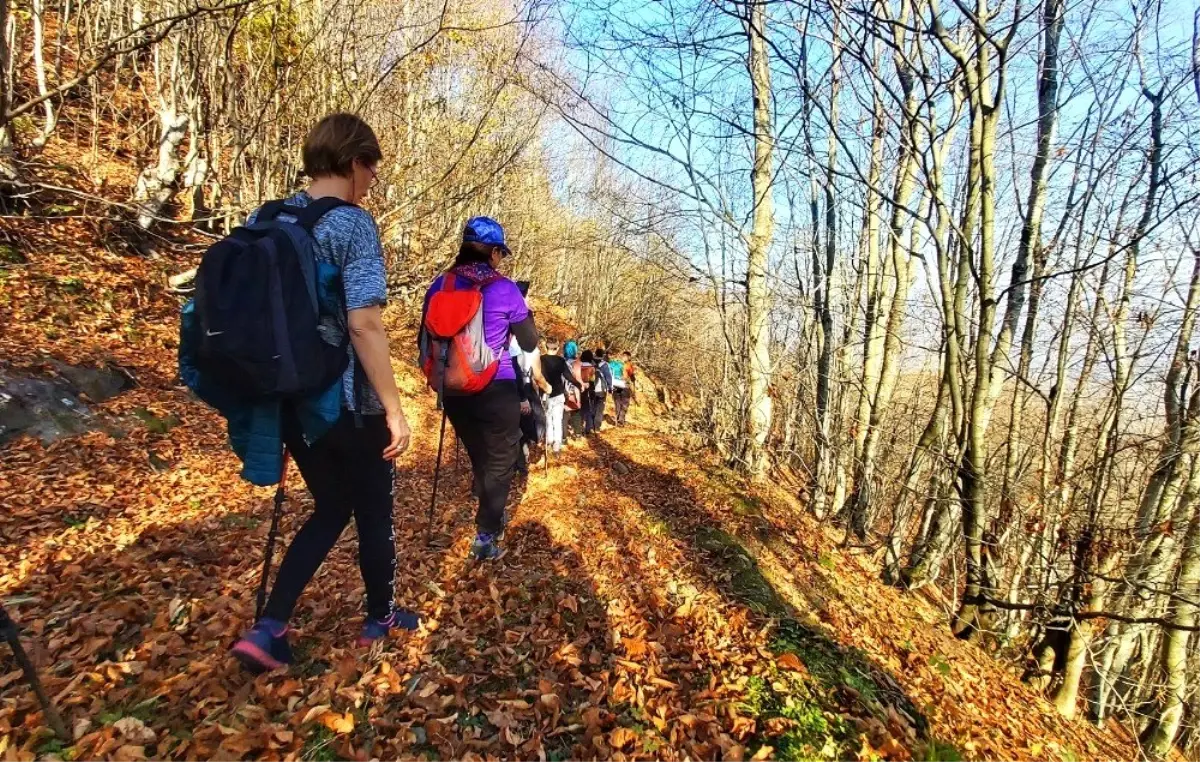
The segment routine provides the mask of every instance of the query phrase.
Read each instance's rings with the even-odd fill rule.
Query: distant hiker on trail
[[[274,669],[292,661],[286,630],[297,601],[352,517],[356,521],[360,567],[365,584],[367,617],[357,643],[365,646],[387,635],[392,628],[417,629],[417,614],[394,606],[393,460],[408,447],[410,434],[394,379],[381,309],[387,302],[384,256],[372,215],[357,206],[374,184],[382,154],[372,129],[355,115],[335,114],[322,119],[307,135],[303,148],[304,172],[313,179],[307,190],[285,200],[268,203],[251,215],[246,224],[207,251],[198,271],[196,299],[184,311],[180,350],[181,375],[197,393],[227,416],[232,446],[244,462],[243,476],[259,486],[279,483],[286,469],[286,451],[295,461],[316,505],[287,550],[260,618],[232,649],[235,656],[253,671]],[[282,488],[277,494],[271,541],[283,502]]]
[[[598,433],[603,425],[603,420],[607,399],[613,388],[613,377],[606,356],[605,349],[596,349],[595,355],[596,369],[596,379],[593,394],[593,402],[591,410],[592,418],[591,430]]]
[[[535,350],[538,340],[534,319],[517,285],[497,271],[503,259],[510,254],[501,225],[489,217],[473,217],[466,223],[459,252],[452,269],[434,280],[425,297],[420,344],[423,366],[432,385],[444,385],[443,406],[471,461],[478,492],[477,531],[469,556],[477,561],[499,558],[503,553],[498,542],[504,528],[504,512],[516,467],[521,436],[521,400],[516,369],[508,352],[510,336],[516,338],[519,349],[526,353]],[[458,304],[450,301],[435,301],[435,294],[479,293],[472,305],[468,325],[449,342],[436,341],[429,330],[430,324],[462,322],[463,315],[439,315],[440,304]],[[435,356],[440,346],[447,352],[444,359]]]
[[[522,420],[523,444],[521,454],[523,461],[527,459],[529,446],[535,444],[544,444],[546,433],[546,415],[542,395],[550,392],[550,385],[543,375],[541,364],[542,349],[540,344],[528,353],[520,350],[515,341],[510,344],[510,354],[514,348],[519,352],[518,363],[519,377],[523,378],[522,393],[522,401],[528,403],[528,410],[522,404]],[[522,281],[517,284],[528,304],[528,290],[531,284],[527,281]]]
[[[569,385],[576,393],[576,400],[582,383],[570,368],[565,358],[559,355],[559,343],[552,339],[546,342],[546,352],[541,359],[542,375],[550,386],[546,402],[546,423],[547,429],[545,446],[556,455],[561,452],[565,422],[567,391]]]
[[[584,431],[583,405],[587,390],[581,375],[583,370],[578,345],[575,340],[568,340],[563,347],[563,354],[566,364],[579,384],[578,388],[570,386],[566,388],[564,428],[565,439],[569,440],[583,435]]]
[[[520,424],[522,436],[518,454],[517,470],[521,473],[527,473],[529,450],[530,446],[544,441],[546,428],[545,410],[541,400],[541,392],[550,390],[550,386],[542,375],[541,368],[541,351],[539,346],[528,352],[521,349],[515,336],[511,336],[508,350],[518,382],[518,389],[520,393]],[[517,285],[523,297],[527,296],[529,281],[519,281]]]
[[[582,420],[582,432],[585,436],[592,433],[593,418],[592,414],[596,381],[595,364],[595,357],[592,350],[585,350],[581,353],[578,363],[574,368],[583,385],[579,413]]]
[[[615,407],[615,422],[617,426],[624,426],[629,406],[634,393],[634,387],[635,371],[630,352],[626,351],[609,360],[608,364],[612,378],[612,395]]]

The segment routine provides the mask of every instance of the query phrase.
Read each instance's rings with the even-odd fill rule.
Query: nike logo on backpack
[[[226,331],[216,331],[206,330],[206,336],[211,337],[222,335]]]

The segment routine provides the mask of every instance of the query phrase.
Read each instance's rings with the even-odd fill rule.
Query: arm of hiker
[[[523,319],[511,324],[511,328],[512,334],[516,337],[518,344],[523,351],[528,352],[533,351],[537,346],[538,334],[534,319],[532,314],[527,314]]]
[[[564,379],[572,385],[579,389],[583,389],[583,384],[578,375],[577,376],[569,363],[565,365]]]
[[[546,394],[549,394],[552,389],[551,385],[544,375],[541,365],[541,361],[538,357],[532,364],[531,368],[534,383],[536,387]]]
[[[400,405],[400,400],[391,365],[388,337],[382,321],[382,308],[387,302],[386,268],[378,232],[373,219],[361,209],[349,207],[333,212],[352,219],[352,229],[343,242],[342,281],[350,340],[367,378],[383,406],[390,438],[382,454],[385,459],[393,459],[409,447],[410,431]]]
[[[385,459],[393,459],[408,448],[411,433],[400,404],[400,399],[391,365],[387,334],[382,319],[382,309],[377,305],[348,311],[348,320],[352,344],[369,382],[383,405],[391,438],[383,453]]]

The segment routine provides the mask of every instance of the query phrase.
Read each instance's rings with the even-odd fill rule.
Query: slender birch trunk
[[[54,130],[57,122],[53,101],[48,95],[49,90],[47,78],[47,70],[44,53],[45,45],[44,23],[45,9],[45,0],[31,0],[34,69],[39,97],[45,98],[43,103],[44,119],[41,131],[33,141],[34,147],[41,148],[46,144]]]
[[[1012,270],[1012,281],[1004,322],[1011,335],[1021,310],[1023,295],[1026,262],[1033,261],[1033,274],[1018,361],[1017,376],[1009,424],[1001,493],[1000,511],[993,534],[998,537],[1006,537],[1014,522],[1025,511],[1018,503],[1018,466],[1022,457],[1022,427],[1028,393],[1023,386],[1029,382],[1043,283],[1045,259],[1041,236],[1051,152],[1058,121],[1059,46],[1063,22],[1063,0],[1046,0],[1043,7],[1043,53],[1039,71],[1037,151],[1030,172],[1030,187],[1027,212],[1022,228],[1017,257]],[[1035,544],[1027,539],[1022,545],[1008,588],[1008,601],[1016,603]],[[1001,376],[994,365],[992,385],[993,395],[998,394]],[[998,340],[993,362],[1004,362],[1006,358],[997,355],[1006,348]]]
[[[12,23],[11,9],[7,0],[0,0],[0,181],[13,181],[17,176],[14,152],[12,126],[7,116],[12,101],[13,71],[14,67],[9,30]]]
[[[1005,82],[1007,49],[1014,26],[1004,39],[986,29],[993,16],[986,0],[977,0],[970,53],[953,41],[941,22],[937,2],[932,3],[934,32],[945,49],[954,58],[966,82],[970,119],[968,194],[960,226],[961,256],[973,258],[977,296],[976,335],[973,349],[974,373],[958,471],[962,506],[966,580],[962,601],[952,629],[957,637],[968,639],[992,629],[994,589],[988,560],[986,495],[987,491],[986,436],[995,402],[991,390],[994,358],[1006,355],[1012,332],[1003,325],[993,350],[992,335],[996,314],[993,279],[995,267],[995,140]],[[973,245],[977,225],[978,245]],[[1014,298],[1010,291],[1010,306]]]
[[[1169,621],[1176,628],[1166,630],[1160,656],[1161,671],[1165,679],[1160,707],[1143,738],[1149,758],[1163,760],[1168,759],[1182,723],[1185,712],[1188,689],[1188,667],[1189,641],[1197,638],[1196,634],[1186,629],[1196,627],[1198,619],[1197,601],[1200,601],[1200,510],[1193,509],[1175,584],[1175,596],[1170,605]],[[1198,505],[1194,498],[1191,504]]]
[[[915,272],[912,263],[912,254],[920,249],[915,227],[907,249],[904,232],[912,214],[908,204],[915,188],[918,152],[917,103],[915,88],[915,73],[908,61],[913,52],[908,50],[904,29],[909,19],[908,4],[904,2],[895,35],[895,66],[902,93],[902,114],[895,181],[893,185],[888,233],[888,256],[884,279],[880,285],[880,313],[877,317],[883,324],[883,336],[875,388],[868,387],[864,372],[864,390],[868,397],[866,428],[855,481],[855,498],[852,507],[851,526],[860,539],[865,539],[874,521],[875,510],[872,499],[883,415],[889,405],[899,376],[901,353],[900,339],[909,294]]]
[[[767,40],[767,0],[749,0],[746,32],[748,39],[750,76],[753,93],[754,159],[751,177],[754,202],[752,229],[749,239],[747,273],[747,373],[749,395],[747,421],[747,467],[752,474],[761,474],[765,469],[765,447],[772,420],[772,402],[769,392],[771,366],[770,353],[770,294],[768,284],[769,254],[773,236],[774,221],[772,196],[773,182],[773,129],[771,105],[771,85]]]
[[[816,402],[817,428],[813,494],[815,515],[822,518],[829,512],[830,499],[836,491],[836,484],[831,419],[834,408],[831,390],[831,376],[833,371],[835,339],[832,306],[832,286],[836,255],[838,218],[836,189],[837,141],[834,129],[829,132],[824,170],[824,249],[814,246],[814,298],[821,339],[818,361]],[[829,115],[830,124],[837,125],[841,72],[840,16],[836,7],[831,42],[832,51]],[[816,199],[814,188],[813,220],[814,233],[819,228]],[[805,84],[806,98],[813,97],[810,86]]]
[[[882,368],[884,347],[884,322],[881,313],[885,299],[884,286],[885,273],[880,254],[879,233],[882,225],[880,211],[882,199],[878,189],[881,182],[885,129],[885,113],[878,84],[873,88],[872,133],[866,188],[866,205],[863,213],[860,244],[863,255],[862,263],[865,306],[863,325],[863,359],[859,382],[857,407],[854,422],[853,475],[849,509],[850,526],[861,539],[866,537],[865,521],[860,519],[860,507],[867,503],[872,485],[866,481],[863,471],[864,455],[872,410]],[[879,65],[879,51],[877,46],[875,53],[875,68]]]

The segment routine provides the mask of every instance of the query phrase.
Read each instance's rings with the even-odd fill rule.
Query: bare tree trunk
[[[1043,30],[1044,48],[1039,74],[1037,151],[1030,173],[1030,189],[1027,213],[1023,224],[1017,259],[1012,272],[1013,283],[1004,321],[1012,331],[1020,314],[1023,288],[1016,284],[1025,278],[1025,263],[1033,260],[1033,278],[1017,368],[1017,386],[1013,394],[1002,483],[1000,512],[992,535],[1005,537],[1019,514],[1023,514],[1017,497],[1018,465],[1021,459],[1022,426],[1028,393],[1024,388],[1030,376],[1046,256],[1040,243],[1051,151],[1058,120],[1058,52],[1063,22],[1063,0],[1046,0],[1043,9]],[[1026,540],[1014,567],[1007,598],[1015,603],[1035,544]],[[993,392],[999,391],[1000,375],[993,367]],[[1005,358],[993,355],[993,362],[1004,362]],[[997,342],[997,352],[1004,348]]]
[[[948,385],[943,375],[940,379],[934,409],[920,437],[909,461],[903,488],[896,499],[898,522],[906,527],[917,503],[918,489],[925,462],[935,458],[934,447],[944,438],[947,407]],[[888,584],[905,585],[910,575],[903,566],[901,549],[904,539],[904,528],[893,528],[889,541],[883,577]],[[929,526],[932,522],[932,502],[927,491],[923,500],[924,510],[917,542],[922,542],[929,532]]]
[[[904,2],[896,34],[895,66],[903,97],[897,166],[891,201],[892,207],[888,230],[888,257],[893,288],[889,299],[886,281],[881,284],[880,318],[885,327],[876,387],[864,390],[869,397],[865,436],[855,481],[855,498],[852,508],[851,526],[860,538],[865,539],[875,517],[872,495],[883,416],[889,405],[899,376],[902,347],[900,342],[908,296],[915,273],[912,263],[912,254],[919,250],[919,235],[914,224],[910,244],[906,251],[904,232],[911,214],[907,206],[915,188],[918,153],[917,101],[915,91],[915,72],[908,62],[916,53],[908,50],[904,30],[909,20],[909,5]],[[905,521],[893,522],[892,535],[896,532]],[[923,196],[919,207],[924,208]]]
[[[44,0],[31,0],[32,10],[33,55],[37,87],[39,96],[45,98],[43,105],[45,116],[41,132],[33,142],[35,147],[40,148],[44,146],[53,132],[56,124],[56,116],[52,99],[48,95],[49,90],[47,81],[46,66],[44,55],[45,42],[44,37]]]
[[[1113,361],[1115,372],[1107,417],[1102,426],[1098,448],[1102,453],[1088,499],[1088,522],[1080,541],[1080,549],[1076,557],[1076,591],[1074,600],[1078,600],[1091,563],[1095,537],[1099,527],[1099,515],[1106,498],[1121,429],[1121,414],[1131,379],[1131,362],[1126,335],[1126,326],[1138,260],[1139,242],[1145,231],[1156,202],[1159,160],[1161,153],[1160,131],[1161,115],[1156,106],[1152,126],[1152,138],[1150,182],[1141,220],[1126,253],[1123,278],[1118,297],[1117,308],[1110,315]],[[1091,620],[1077,621],[1071,635],[1063,681],[1054,695],[1055,706],[1066,716],[1073,717],[1076,712],[1080,684],[1094,629]],[[1110,575],[1118,560],[1118,554],[1109,552],[1100,564],[1101,570],[1091,584],[1084,610],[1097,611],[1104,601],[1110,586],[1102,577]],[[1106,677],[1101,676],[1097,706],[1103,709]],[[1099,295],[1096,302],[1101,305],[1105,300]]]
[[[884,335],[885,267],[880,256],[879,233],[882,224],[880,210],[882,198],[879,188],[881,182],[885,128],[885,115],[882,98],[877,83],[873,90],[872,135],[866,190],[866,206],[863,212],[860,247],[863,252],[863,282],[866,303],[863,326],[863,359],[859,381],[857,409],[854,421],[853,475],[849,509],[849,525],[860,539],[866,538],[866,522],[864,511],[870,499],[871,484],[865,480],[863,465],[872,412],[884,358]],[[875,68],[879,66],[879,51],[876,47]]]
[[[1188,642],[1197,636],[1186,629],[1197,625],[1197,606],[1196,601],[1200,601],[1200,510],[1194,509],[1184,543],[1184,551],[1181,559],[1175,586],[1175,596],[1171,602],[1169,620],[1176,628],[1166,630],[1161,651],[1161,671],[1166,680],[1160,708],[1143,737],[1148,756],[1154,759],[1167,759],[1182,723],[1188,686]]]
[[[959,527],[958,502],[951,494],[952,490],[946,480],[939,476],[926,500],[925,511],[928,518],[928,528],[912,547],[908,563],[902,574],[902,585],[908,589],[915,589],[935,581],[940,576],[942,567],[953,545],[953,538]]]
[[[1130,360],[1127,355],[1125,333],[1134,278],[1136,274],[1141,241],[1145,236],[1157,205],[1157,197],[1161,181],[1162,141],[1162,93],[1154,93],[1146,89],[1142,94],[1152,103],[1148,186],[1142,212],[1128,247],[1124,285],[1117,311],[1113,319],[1114,351],[1116,355],[1117,375],[1115,380],[1113,424],[1107,439],[1107,452],[1095,482],[1106,482],[1110,475],[1119,430],[1117,424],[1124,395],[1129,386]],[[1098,677],[1094,709],[1095,719],[1105,718],[1115,678],[1121,676],[1131,651],[1131,635],[1123,635],[1110,641],[1111,652],[1103,660],[1111,667]],[[1126,574],[1131,575],[1136,583],[1153,578],[1157,585],[1167,568],[1166,559],[1157,554],[1154,542],[1134,557]],[[1160,504],[1164,499],[1172,502],[1178,497],[1184,474],[1178,467],[1178,456],[1169,455],[1162,460],[1171,460],[1171,475],[1160,483],[1159,489],[1148,489],[1146,494],[1154,503],[1153,507],[1143,506],[1139,512],[1159,514],[1163,509]],[[1186,452],[1200,446],[1189,433],[1190,427],[1186,421],[1181,421],[1176,388],[1167,388],[1168,419],[1177,430],[1176,449]],[[1182,348],[1185,359],[1197,300],[1200,295],[1200,272],[1194,269],[1184,326],[1190,333],[1186,336],[1181,334],[1176,350],[1176,360]],[[1133,616],[1142,616],[1157,597],[1148,595],[1148,599],[1138,599],[1133,608]],[[1173,364],[1172,370],[1176,374],[1184,369]],[[1164,469],[1156,469],[1156,475]],[[1161,535],[1158,540],[1168,539]]]
[[[832,284],[837,242],[837,200],[836,195],[837,139],[832,129],[828,137],[824,176],[824,248],[820,251],[816,245],[812,254],[814,266],[814,307],[819,323],[821,338],[817,372],[816,414],[817,423],[813,495],[815,515],[822,519],[828,512],[830,497],[835,490],[835,469],[833,464],[831,379],[833,368],[835,340],[832,307]],[[831,41],[833,60],[831,67],[829,122],[836,125],[838,116],[838,99],[841,83],[840,15],[835,15]],[[819,225],[814,195],[813,220],[814,242]],[[805,65],[805,97],[811,99],[813,95],[807,81],[807,55]],[[810,135],[810,154],[815,154],[811,147]],[[806,132],[810,125],[806,119]],[[834,13],[839,14],[835,5]]]
[[[751,473],[758,474],[765,469],[765,444],[771,428],[772,406],[769,389],[771,367],[770,350],[770,295],[768,283],[769,256],[773,235],[774,220],[772,195],[773,183],[772,153],[774,140],[771,105],[771,83],[766,36],[767,28],[766,0],[749,0],[746,30],[749,48],[749,65],[754,104],[754,160],[751,178],[754,203],[752,228],[749,240],[747,270],[747,336],[746,371],[749,395],[747,421],[747,464]]]
[[[1094,630],[1094,619],[1074,619],[1072,623],[1066,648],[1062,680],[1053,697],[1054,704],[1060,713],[1068,718],[1076,715],[1081,679],[1085,668]],[[1102,577],[1110,575],[1117,563],[1118,557],[1111,553],[1101,564],[1096,577],[1090,581],[1090,586],[1083,581],[1086,576],[1082,570],[1090,568],[1094,544],[1094,527],[1088,527],[1080,541],[1076,557],[1076,563],[1081,572],[1077,576],[1078,591],[1085,611],[1093,611],[1101,606],[1107,593],[1108,584]],[[1090,588],[1090,592],[1083,596],[1083,590]]]
[[[134,199],[138,205],[138,225],[144,229],[149,229],[160,215],[163,208],[170,199],[178,177],[180,165],[178,151],[186,134],[189,121],[187,112],[179,110],[176,94],[180,75],[180,42],[175,38],[169,42],[171,59],[168,72],[163,70],[161,45],[154,48],[155,79],[159,90],[158,106],[159,126],[159,138],[156,164],[145,169],[140,174],[135,188]]]
[[[1188,525],[1176,576],[1174,597],[1170,600],[1168,617],[1175,628],[1166,630],[1161,651],[1161,670],[1166,682],[1160,707],[1143,736],[1147,754],[1151,759],[1168,759],[1178,736],[1186,708],[1189,672],[1189,651],[1194,659],[1200,649],[1187,647],[1197,636],[1186,629],[1196,627],[1200,596],[1200,497],[1195,477],[1200,465],[1194,461],[1188,490],[1181,502],[1190,503]],[[1194,298],[1200,282],[1200,249],[1193,247],[1194,267],[1188,302],[1190,308],[1185,315],[1180,337],[1191,333],[1196,316]],[[1196,96],[1200,101],[1200,8],[1194,12],[1193,46],[1193,82]],[[1168,390],[1172,379],[1182,372],[1175,365],[1181,360],[1190,365],[1192,357],[1188,352],[1180,359],[1178,345],[1168,380]],[[1200,405],[1200,392],[1193,392],[1192,399],[1187,401],[1187,412],[1194,418]],[[1193,707],[1200,705],[1200,689],[1193,692]],[[1191,675],[1200,674],[1200,669],[1193,667]],[[1176,399],[1183,407],[1183,394]],[[1190,342],[1181,342],[1186,351]],[[1179,738],[1180,748],[1184,747],[1183,739]],[[1193,711],[1193,726],[1197,716]]]
[[[8,0],[0,0],[0,181],[10,181],[16,179],[17,175],[14,152],[12,127],[7,115],[12,101],[13,69],[10,28],[13,23]]]
[[[936,20],[935,29],[944,46],[956,57],[967,81],[971,131],[967,204],[961,230],[971,232],[976,204],[978,212],[978,255],[974,274],[978,291],[977,333],[974,349],[974,378],[959,475],[966,565],[966,582],[961,605],[952,628],[956,636],[967,640],[992,629],[995,612],[991,599],[995,596],[988,555],[986,488],[986,437],[995,401],[991,391],[994,358],[1005,355],[1012,331],[1002,326],[994,351],[990,345],[997,307],[993,294],[995,231],[995,183],[994,152],[1000,100],[1003,94],[1006,45],[983,31],[991,15],[986,0],[977,0],[973,58],[967,59]],[[971,256],[971,238],[968,232],[963,233],[964,256]],[[995,48],[998,59],[993,70],[991,49]],[[993,72],[996,78],[993,96]]]

